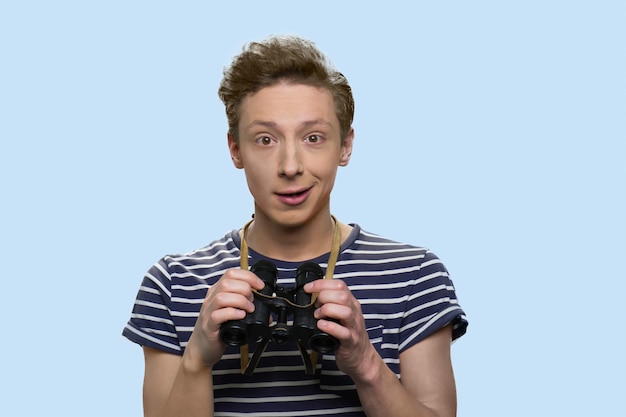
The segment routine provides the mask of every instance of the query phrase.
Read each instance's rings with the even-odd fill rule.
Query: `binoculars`
[[[333,353],[339,346],[338,340],[332,336],[319,330],[313,314],[315,308],[312,294],[306,293],[303,288],[306,283],[323,278],[324,272],[318,264],[311,262],[304,263],[297,268],[294,288],[286,288],[276,285],[278,273],[276,267],[271,261],[261,260],[252,265],[251,270],[266,284],[261,291],[253,291],[255,309],[252,313],[248,313],[244,319],[225,322],[220,329],[220,337],[229,346],[241,346],[260,341],[263,350],[270,340],[278,344],[283,344],[294,339],[298,344],[300,350],[307,349],[323,354]],[[276,324],[270,325],[270,313],[276,313]],[[293,316],[292,326],[288,325],[289,316]]]

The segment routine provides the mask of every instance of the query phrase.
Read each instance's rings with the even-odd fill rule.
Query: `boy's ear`
[[[341,148],[341,153],[340,157],[339,166],[347,166],[349,162],[352,152],[354,137],[354,130],[352,127],[344,139]]]
[[[239,169],[243,169],[243,164],[241,160],[240,149],[238,143],[230,133],[227,134],[228,145],[232,160],[235,167]]]

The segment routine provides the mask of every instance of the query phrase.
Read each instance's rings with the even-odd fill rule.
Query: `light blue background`
[[[273,33],[297,33],[314,40],[350,80],[356,97],[356,142],[351,165],[339,171],[332,210],[344,222],[358,222],[368,230],[431,248],[443,259],[453,275],[460,300],[470,319],[469,333],[453,345],[460,417],[557,416],[626,416],[625,260],[626,256],[626,3],[620,1],[314,2],[161,2],[3,1],[0,6],[0,179],[2,198],[0,225],[2,263],[0,416],[141,416],[142,350],[120,336],[144,271],[165,253],[192,251],[247,221],[253,208],[242,173],[232,167],[226,148],[226,120],[216,92],[223,68],[245,43]]]

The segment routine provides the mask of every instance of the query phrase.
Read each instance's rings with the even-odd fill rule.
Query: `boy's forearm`
[[[163,412],[159,414],[159,417],[178,417],[182,416],[191,417],[200,416],[205,417],[209,417],[213,416],[213,382],[212,369],[198,366],[183,356],[179,369],[173,384],[172,389],[165,405]]]
[[[402,384],[398,378],[389,368],[378,355],[372,361],[367,374],[362,376],[359,380],[355,380],[355,385],[365,413],[369,417],[386,417],[390,416],[399,417],[439,417],[435,412],[418,401]]]

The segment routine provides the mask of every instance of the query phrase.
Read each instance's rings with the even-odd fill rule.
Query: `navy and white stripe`
[[[335,269],[334,279],[344,280],[356,298],[360,301],[370,340],[390,369],[400,377],[399,354],[447,324],[453,324],[453,339],[464,335],[467,324],[465,315],[458,303],[453,284],[444,265],[433,253],[426,249],[396,242],[364,231],[357,225],[353,225],[352,233],[343,244]],[[324,355],[318,362],[316,376],[306,376],[296,345],[288,344],[280,346],[270,343],[252,376],[241,376],[238,348],[229,348],[214,369],[215,416],[306,416],[333,415],[346,417],[363,415],[353,381],[337,369],[333,355]],[[188,254],[164,257],[147,272],[140,287],[131,317],[122,333],[133,342],[182,356],[208,288],[216,282],[228,268],[239,268],[240,242],[238,231],[233,230],[220,239],[203,248]],[[287,286],[293,285],[296,268],[301,264],[270,259],[279,269],[279,284]],[[327,254],[312,261],[326,268]],[[250,265],[263,257],[250,250]]]

